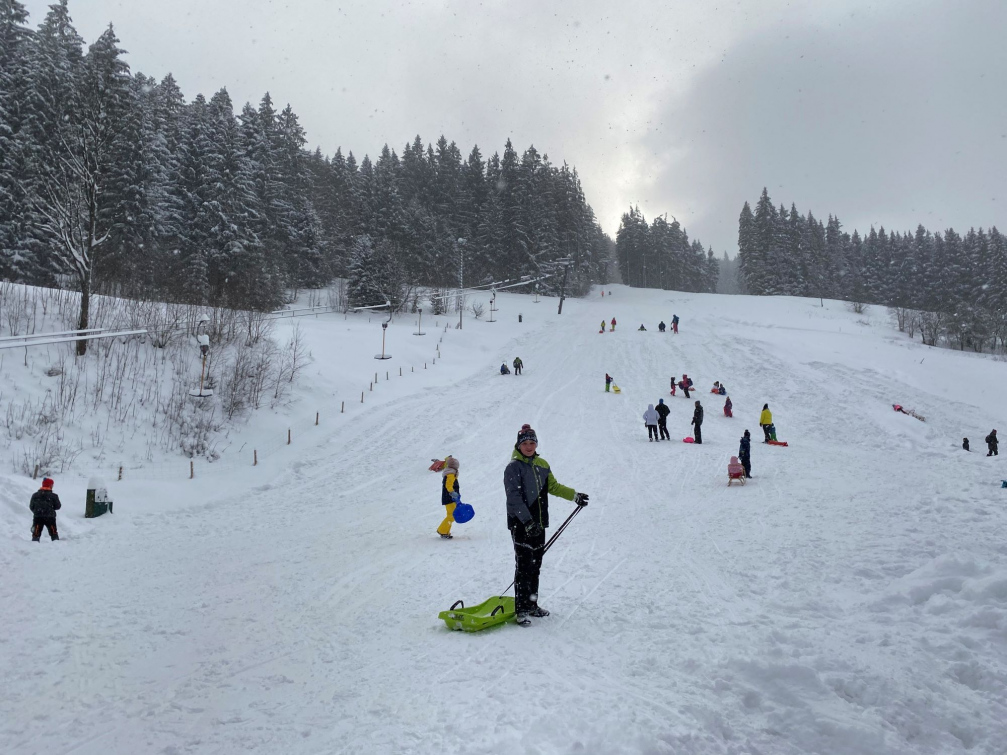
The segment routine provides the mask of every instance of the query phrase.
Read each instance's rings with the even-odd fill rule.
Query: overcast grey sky
[[[637,203],[648,219],[665,212],[678,218],[695,239],[735,256],[738,214],[745,199],[754,203],[765,184],[776,204],[796,202],[801,212],[836,213],[848,230],[882,224],[893,229],[1006,226],[1007,134],[1007,3],[1003,0],[853,0],[704,2],[700,0],[415,0],[69,0],[76,27],[89,43],[112,21],[133,69],[158,78],[172,72],[188,99],[226,87],[238,107],[269,92],[280,106],[291,103],[314,146],[376,156],[384,142],[398,152],[418,133],[428,143],[443,134],[466,154],[477,143],[487,157],[511,138],[519,152],[532,143],[556,164],[566,161],[578,169],[589,201],[605,231],[615,235],[622,212]],[[48,0],[24,0],[35,26],[43,19]]]

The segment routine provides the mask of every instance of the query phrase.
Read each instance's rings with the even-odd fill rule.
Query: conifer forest
[[[375,159],[339,149],[329,156],[308,147],[308,138],[291,105],[280,107],[267,92],[256,105],[245,103],[238,113],[226,89],[188,99],[170,73],[159,80],[131,71],[112,25],[88,46],[75,29],[66,0],[55,2],[35,29],[18,0],[0,0],[0,279],[81,291],[80,328],[88,326],[88,303],[91,292],[164,301],[266,310],[280,306],[292,289],[326,286],[334,277],[347,277],[351,303],[365,307],[402,297],[406,284],[442,287],[535,279],[544,293],[558,289],[565,272],[567,294],[583,293],[591,283],[607,280],[611,241],[603,234],[585,197],[575,168],[554,165],[532,145],[519,153],[508,140],[501,153],[485,156],[477,145],[466,154],[444,136],[426,145],[418,135],[399,152],[385,145]]]

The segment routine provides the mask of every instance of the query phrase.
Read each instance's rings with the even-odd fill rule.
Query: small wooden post
[[[400,377],[403,376],[402,369],[402,367],[400,367],[399,375]]]
[[[32,480],[37,479],[37,478],[39,467],[37,463],[34,468],[34,469]]]
[[[319,421],[320,413],[318,412],[316,412],[316,418],[315,425],[317,426],[319,425]]]
[[[121,465],[118,470],[118,481],[121,481],[123,476],[123,468]]]
[[[389,379],[389,373],[390,372],[386,371],[386,381],[390,380]]]
[[[190,479],[194,479],[194,463],[191,459],[190,462]]]
[[[341,404],[341,413],[345,413],[345,401],[342,401]]]
[[[427,368],[427,364],[425,361],[424,366],[425,371]]]
[[[288,428],[288,437],[287,444],[290,445],[291,443],[291,430],[292,429]]]
[[[253,450],[253,466],[257,466],[257,450]]]
[[[378,373],[375,373],[374,380],[373,382],[376,383],[378,380]]]
[[[364,403],[364,393],[362,390],[361,397],[361,403]]]
[[[373,382],[371,382],[369,387],[369,391],[373,391]]]

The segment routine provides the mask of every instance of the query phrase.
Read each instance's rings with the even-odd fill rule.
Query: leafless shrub
[[[477,301],[473,301],[471,305],[471,310],[474,316],[477,320],[482,318],[485,312],[485,307],[482,303]]]
[[[284,346],[277,361],[277,368],[273,381],[274,388],[273,397],[274,405],[283,399],[287,389],[296,379],[305,366],[312,361],[312,357],[304,342],[299,323],[294,328],[290,338]]]

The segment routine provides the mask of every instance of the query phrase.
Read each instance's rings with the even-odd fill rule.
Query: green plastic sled
[[[507,596],[494,596],[478,605],[466,608],[461,600],[456,601],[448,610],[439,613],[438,618],[442,619],[450,629],[471,632],[479,631],[514,620],[515,616],[514,598]]]

